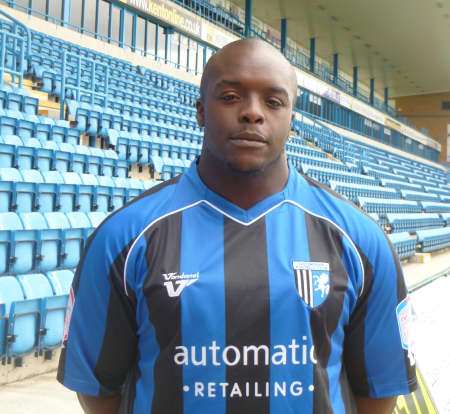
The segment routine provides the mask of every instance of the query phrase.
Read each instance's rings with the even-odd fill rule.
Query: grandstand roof
[[[333,53],[338,52],[340,56],[340,68],[351,75],[353,66],[359,66],[359,79],[368,86],[370,78],[375,77],[376,90],[382,97],[384,86],[390,87],[390,97],[450,91],[450,61],[449,44],[446,40],[450,35],[450,2],[434,0],[376,0],[254,0],[254,16],[275,28],[280,28],[280,19],[284,17],[288,18],[288,37],[307,47],[311,37],[316,37],[316,48],[319,56],[331,62]],[[245,8],[245,0],[233,0],[233,3]]]

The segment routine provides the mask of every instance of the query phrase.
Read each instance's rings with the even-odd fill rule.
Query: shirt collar
[[[260,216],[264,215],[267,211],[273,208],[287,199],[290,199],[293,193],[299,184],[299,175],[293,166],[289,165],[289,173],[288,180],[283,190],[273,194],[260,201],[248,209],[244,209],[236,205],[210,189],[203,182],[198,173],[197,163],[193,162],[186,173],[186,177],[193,186],[199,197],[211,204],[217,209],[234,218],[239,221],[245,222],[249,222]]]

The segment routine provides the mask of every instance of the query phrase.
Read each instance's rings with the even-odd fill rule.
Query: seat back
[[[54,295],[62,295],[69,294],[70,288],[72,284],[74,273],[70,270],[66,269],[62,269],[45,273],[52,287]]]
[[[5,304],[5,313],[9,314],[11,304],[13,301],[22,300],[24,299],[24,294],[20,285],[16,277],[12,276],[0,276],[0,304]],[[0,339],[2,338],[0,335]]]
[[[15,356],[24,354],[32,351],[35,345],[37,332],[38,302],[34,300],[30,301],[24,300],[24,293],[20,284],[17,278],[12,276],[4,276],[0,278],[0,303],[5,304],[5,313],[9,320],[7,325],[4,321],[0,320],[0,333],[2,332],[15,340],[7,345],[5,339],[6,335],[0,334],[0,355]]]

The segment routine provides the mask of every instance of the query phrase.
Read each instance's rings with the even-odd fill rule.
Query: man
[[[200,159],[185,174],[152,189],[106,219],[91,237],[73,283],[74,299],[70,327],[61,358],[58,379],[69,388],[75,390],[86,413],[217,414],[355,413],[362,414],[390,414],[397,395],[408,393],[416,387],[413,364],[398,309],[408,309],[406,291],[399,263],[382,231],[368,217],[324,187],[289,168],[284,149],[289,134],[297,88],[295,71],[279,52],[259,40],[249,39],[228,44],[210,59],[203,75],[197,110],[198,124],[204,128],[204,143]]]

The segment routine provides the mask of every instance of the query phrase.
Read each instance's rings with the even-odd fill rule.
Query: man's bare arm
[[[81,406],[85,414],[118,414],[121,400],[120,394],[111,396],[103,397],[94,397],[77,393],[77,396]]]
[[[376,399],[364,397],[355,396],[356,405],[358,414],[392,414],[394,408],[396,403],[397,397],[393,397],[380,399]]]

